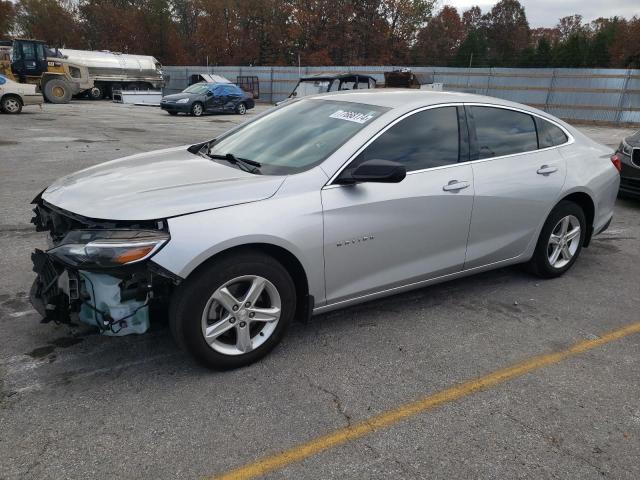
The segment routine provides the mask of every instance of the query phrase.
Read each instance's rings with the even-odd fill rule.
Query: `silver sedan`
[[[96,166],[58,180],[35,199],[37,228],[50,231],[53,248],[33,255],[37,278],[32,289],[32,301],[46,318],[65,321],[76,317],[108,334],[142,333],[147,327],[150,306],[167,306],[174,339],[208,367],[222,369],[242,366],[261,358],[281,340],[291,321],[407,290],[511,264],[526,264],[531,272],[544,278],[558,277],[570,269],[585,246],[611,222],[620,176],[610,151],[557,118],[533,108],[493,98],[457,93],[390,90],[340,93],[305,98],[286,104],[205,143],[137,155]]]

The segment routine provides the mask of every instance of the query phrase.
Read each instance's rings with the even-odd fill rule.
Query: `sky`
[[[552,27],[556,25],[559,18],[570,15],[577,14],[582,15],[585,22],[589,22],[599,17],[619,16],[629,18],[635,15],[640,16],[640,0],[519,0],[524,7],[531,28],[542,27]],[[476,0],[440,0],[440,5],[450,5],[456,7],[460,13],[474,5],[480,6],[484,14],[498,1]]]

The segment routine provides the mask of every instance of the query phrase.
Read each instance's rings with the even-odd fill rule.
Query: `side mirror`
[[[364,162],[357,167],[350,173],[345,172],[338,178],[336,183],[343,184],[350,184],[362,182],[389,183],[400,183],[406,176],[406,170],[405,166],[397,162],[393,161],[378,159],[372,159]]]
[[[209,91],[207,91],[206,94],[207,97],[209,97],[213,96],[213,92]]]

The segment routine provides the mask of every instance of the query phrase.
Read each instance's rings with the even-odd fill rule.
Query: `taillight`
[[[621,170],[621,160],[618,154],[616,153],[610,157],[610,159],[614,166],[618,171],[619,173]]]

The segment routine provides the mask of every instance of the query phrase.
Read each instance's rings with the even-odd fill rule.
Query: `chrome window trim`
[[[346,167],[363,151],[380,136],[396,124],[408,117],[423,111],[436,108],[454,107],[463,106],[475,106],[497,108],[524,113],[548,122],[561,129],[567,137],[567,142],[559,145],[505,155],[461,162],[445,165],[416,170],[408,171],[406,175],[411,175],[433,170],[444,169],[463,165],[472,164],[506,158],[519,156],[536,152],[542,152],[566,146],[574,143],[575,139],[571,133],[564,127],[555,121],[533,112],[520,108],[489,103],[473,102],[455,102],[451,103],[436,104],[418,108],[406,113],[395,119],[384,127],[379,131],[349,157],[323,187],[325,189],[348,186],[350,185],[335,184],[333,183]]]

